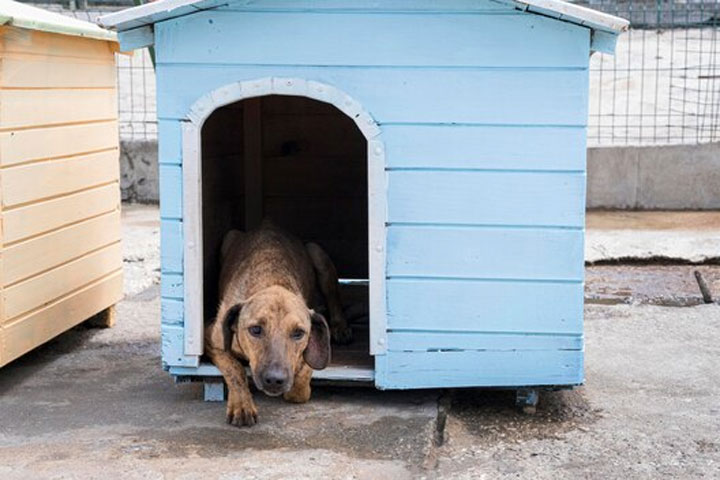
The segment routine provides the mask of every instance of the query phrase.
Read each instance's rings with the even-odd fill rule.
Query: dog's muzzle
[[[291,388],[291,379],[287,370],[279,366],[270,366],[262,371],[258,376],[259,383],[258,387],[268,395],[275,396],[285,393]]]

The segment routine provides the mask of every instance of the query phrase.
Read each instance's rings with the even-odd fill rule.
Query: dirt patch
[[[472,437],[474,445],[495,445],[499,442],[518,443],[533,439],[556,438],[560,435],[575,430],[587,431],[587,426],[596,421],[601,412],[591,407],[581,389],[541,392],[537,412],[531,415],[522,413],[514,404],[515,398],[515,391],[475,390],[457,392],[452,401],[448,424],[448,437],[452,442],[453,430],[462,430],[465,438]]]
[[[720,266],[710,265],[695,266],[689,265],[605,265],[586,267],[585,299],[586,303],[607,305],[622,304],[643,304],[678,307],[699,305],[704,302],[694,274],[698,270],[705,280],[714,299],[720,299]]]

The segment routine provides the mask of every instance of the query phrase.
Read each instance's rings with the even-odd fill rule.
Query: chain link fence
[[[720,141],[720,48],[718,34],[720,23],[720,0],[583,0],[576,3],[629,19],[632,25],[630,31],[620,36],[615,56],[597,53],[592,56],[590,67],[590,96],[588,134],[588,146],[696,144]],[[157,134],[154,70],[146,48],[132,54],[118,56],[118,84],[120,131],[124,139],[154,139]],[[93,22],[102,13],[132,6],[132,0],[92,0],[89,7],[86,0],[41,5],[46,8]]]
[[[720,141],[720,47],[718,33],[720,22],[720,0],[631,0],[591,0],[586,6],[631,20],[631,30],[620,37],[615,56],[597,53],[591,58],[590,73],[590,111],[588,141],[590,146],[697,144]]]

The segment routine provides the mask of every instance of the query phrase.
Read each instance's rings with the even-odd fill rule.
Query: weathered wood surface
[[[587,69],[460,69],[438,68],[352,68],[202,64],[158,64],[158,118],[163,119],[184,119],[195,101],[210,90],[239,81],[252,80],[272,76],[302,78],[342,86],[344,91],[370,112],[378,123],[427,124],[485,124],[496,125],[585,126],[587,121],[587,96],[588,74]],[[186,80],[178,83],[178,77]]]
[[[0,132],[0,167],[49,159],[54,159],[86,153],[117,148],[118,138],[118,130],[116,120],[41,128],[37,128]]]
[[[106,62],[113,59],[116,46],[115,42],[102,41],[76,36],[63,35],[8,26],[0,26],[0,38],[2,42],[2,50],[4,54],[26,54],[57,57],[68,59],[80,58],[97,60]]]
[[[120,271],[122,263],[122,255],[120,243],[116,242],[106,247],[64,264],[29,279],[5,288],[3,292],[5,308],[5,318],[10,319],[27,312],[37,307],[48,303],[111,273]]]
[[[278,13],[215,11],[207,11],[171,20],[156,27],[156,44],[158,63],[194,63],[201,58],[204,63],[233,64],[392,66],[493,67],[586,67],[590,37],[588,29],[538,16],[513,13],[506,15],[447,14],[443,15],[362,13]],[[208,49],[206,45],[221,45],[231,36],[244,48],[218,48]]]
[[[104,151],[43,162],[33,163],[11,167],[2,170],[1,182],[3,194],[3,207],[5,208],[71,193],[118,181],[119,171],[118,151],[115,147]]]
[[[0,91],[0,104],[4,105],[0,113],[0,128],[7,130],[11,128],[24,128],[115,119],[117,115],[117,101],[115,89],[91,89],[87,90],[71,89],[41,89],[37,90],[13,89]]]
[[[114,89],[116,80],[115,63],[113,57],[106,57],[99,60],[89,59],[69,59],[65,57],[12,54],[7,54],[0,65],[0,76],[4,88],[101,88]],[[82,75],[77,74],[81,71]]]
[[[583,370],[583,350],[513,350],[504,351],[494,350],[483,351],[478,350],[444,351],[393,352],[376,357],[376,384],[379,388],[388,389],[463,387],[506,387],[552,385],[579,385],[584,381]]]
[[[219,86],[237,92],[243,82],[261,79],[261,92],[270,93],[271,78],[283,77],[321,82],[347,94],[379,124],[381,134],[373,138],[364,164],[388,181],[387,190],[367,192],[360,182],[362,159],[348,168],[330,158],[347,156],[338,140],[353,134],[338,123],[328,126],[327,104],[302,111],[302,100],[269,101],[271,115],[263,119],[264,210],[293,220],[289,226],[303,233],[330,227],[307,219],[331,203],[328,224],[338,215],[362,218],[383,226],[368,246],[385,260],[370,275],[388,283],[370,307],[376,320],[380,311],[387,344],[376,348],[376,384],[382,388],[577,384],[582,382],[582,302],[585,177],[585,137],[590,29],[518,12],[491,2],[404,3],[386,2],[348,12],[346,1],[308,5],[281,1],[256,3],[235,2],[220,9],[186,16],[155,25],[158,54],[158,107],[163,190],[163,320],[167,327],[164,343],[167,364],[187,368],[196,366],[175,343],[183,328],[183,205],[181,124],[200,115],[190,107]],[[208,119],[203,133],[206,158],[219,172],[204,171],[213,192],[202,197],[220,218],[238,218],[231,205],[245,210],[244,187],[227,190],[232,181],[216,177],[235,174],[232,165],[244,155],[240,136],[241,105],[224,107],[223,122]],[[332,255],[360,255],[339,231],[333,231]],[[223,229],[216,221],[204,237],[210,240]],[[323,141],[302,143],[303,139],[322,134]],[[244,185],[250,180],[237,175],[234,183]],[[286,155],[288,150],[300,149],[305,155]],[[290,121],[302,112],[305,122]],[[248,48],[233,48],[239,41]]]
[[[0,213],[3,227],[0,243],[0,366],[67,329],[112,306],[122,296],[122,258],[120,246],[120,211],[117,112],[115,85],[115,46],[113,42],[0,26]]]
[[[120,194],[117,182],[72,194],[3,211],[3,241],[7,245],[78,222],[93,217],[115,210],[120,203]]]
[[[10,323],[1,325],[0,331],[4,338],[4,344],[3,355],[0,359],[0,366],[18,357],[87,319],[93,315],[118,302],[122,295],[122,272],[117,272],[96,282],[57,300],[27,315],[16,319]]]
[[[119,209],[111,212],[53,231],[7,247],[3,250],[3,269],[2,282],[5,287],[61,265],[95,250],[119,241],[121,237],[120,226],[120,214]]]

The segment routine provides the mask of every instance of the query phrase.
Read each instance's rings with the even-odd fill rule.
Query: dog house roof
[[[33,30],[91,38],[100,40],[117,41],[115,33],[104,29],[94,24],[10,0],[0,0],[0,25],[8,25]]]
[[[549,17],[590,28],[593,32],[593,36],[598,33],[608,35],[615,36],[628,28],[629,24],[627,20],[560,0],[489,0],[498,3],[507,4],[519,10]],[[100,17],[98,21],[102,25],[122,32],[176,17],[186,15],[198,11],[210,9],[227,4],[229,0],[160,0],[135,7]],[[608,47],[600,47],[595,50],[607,51]]]

